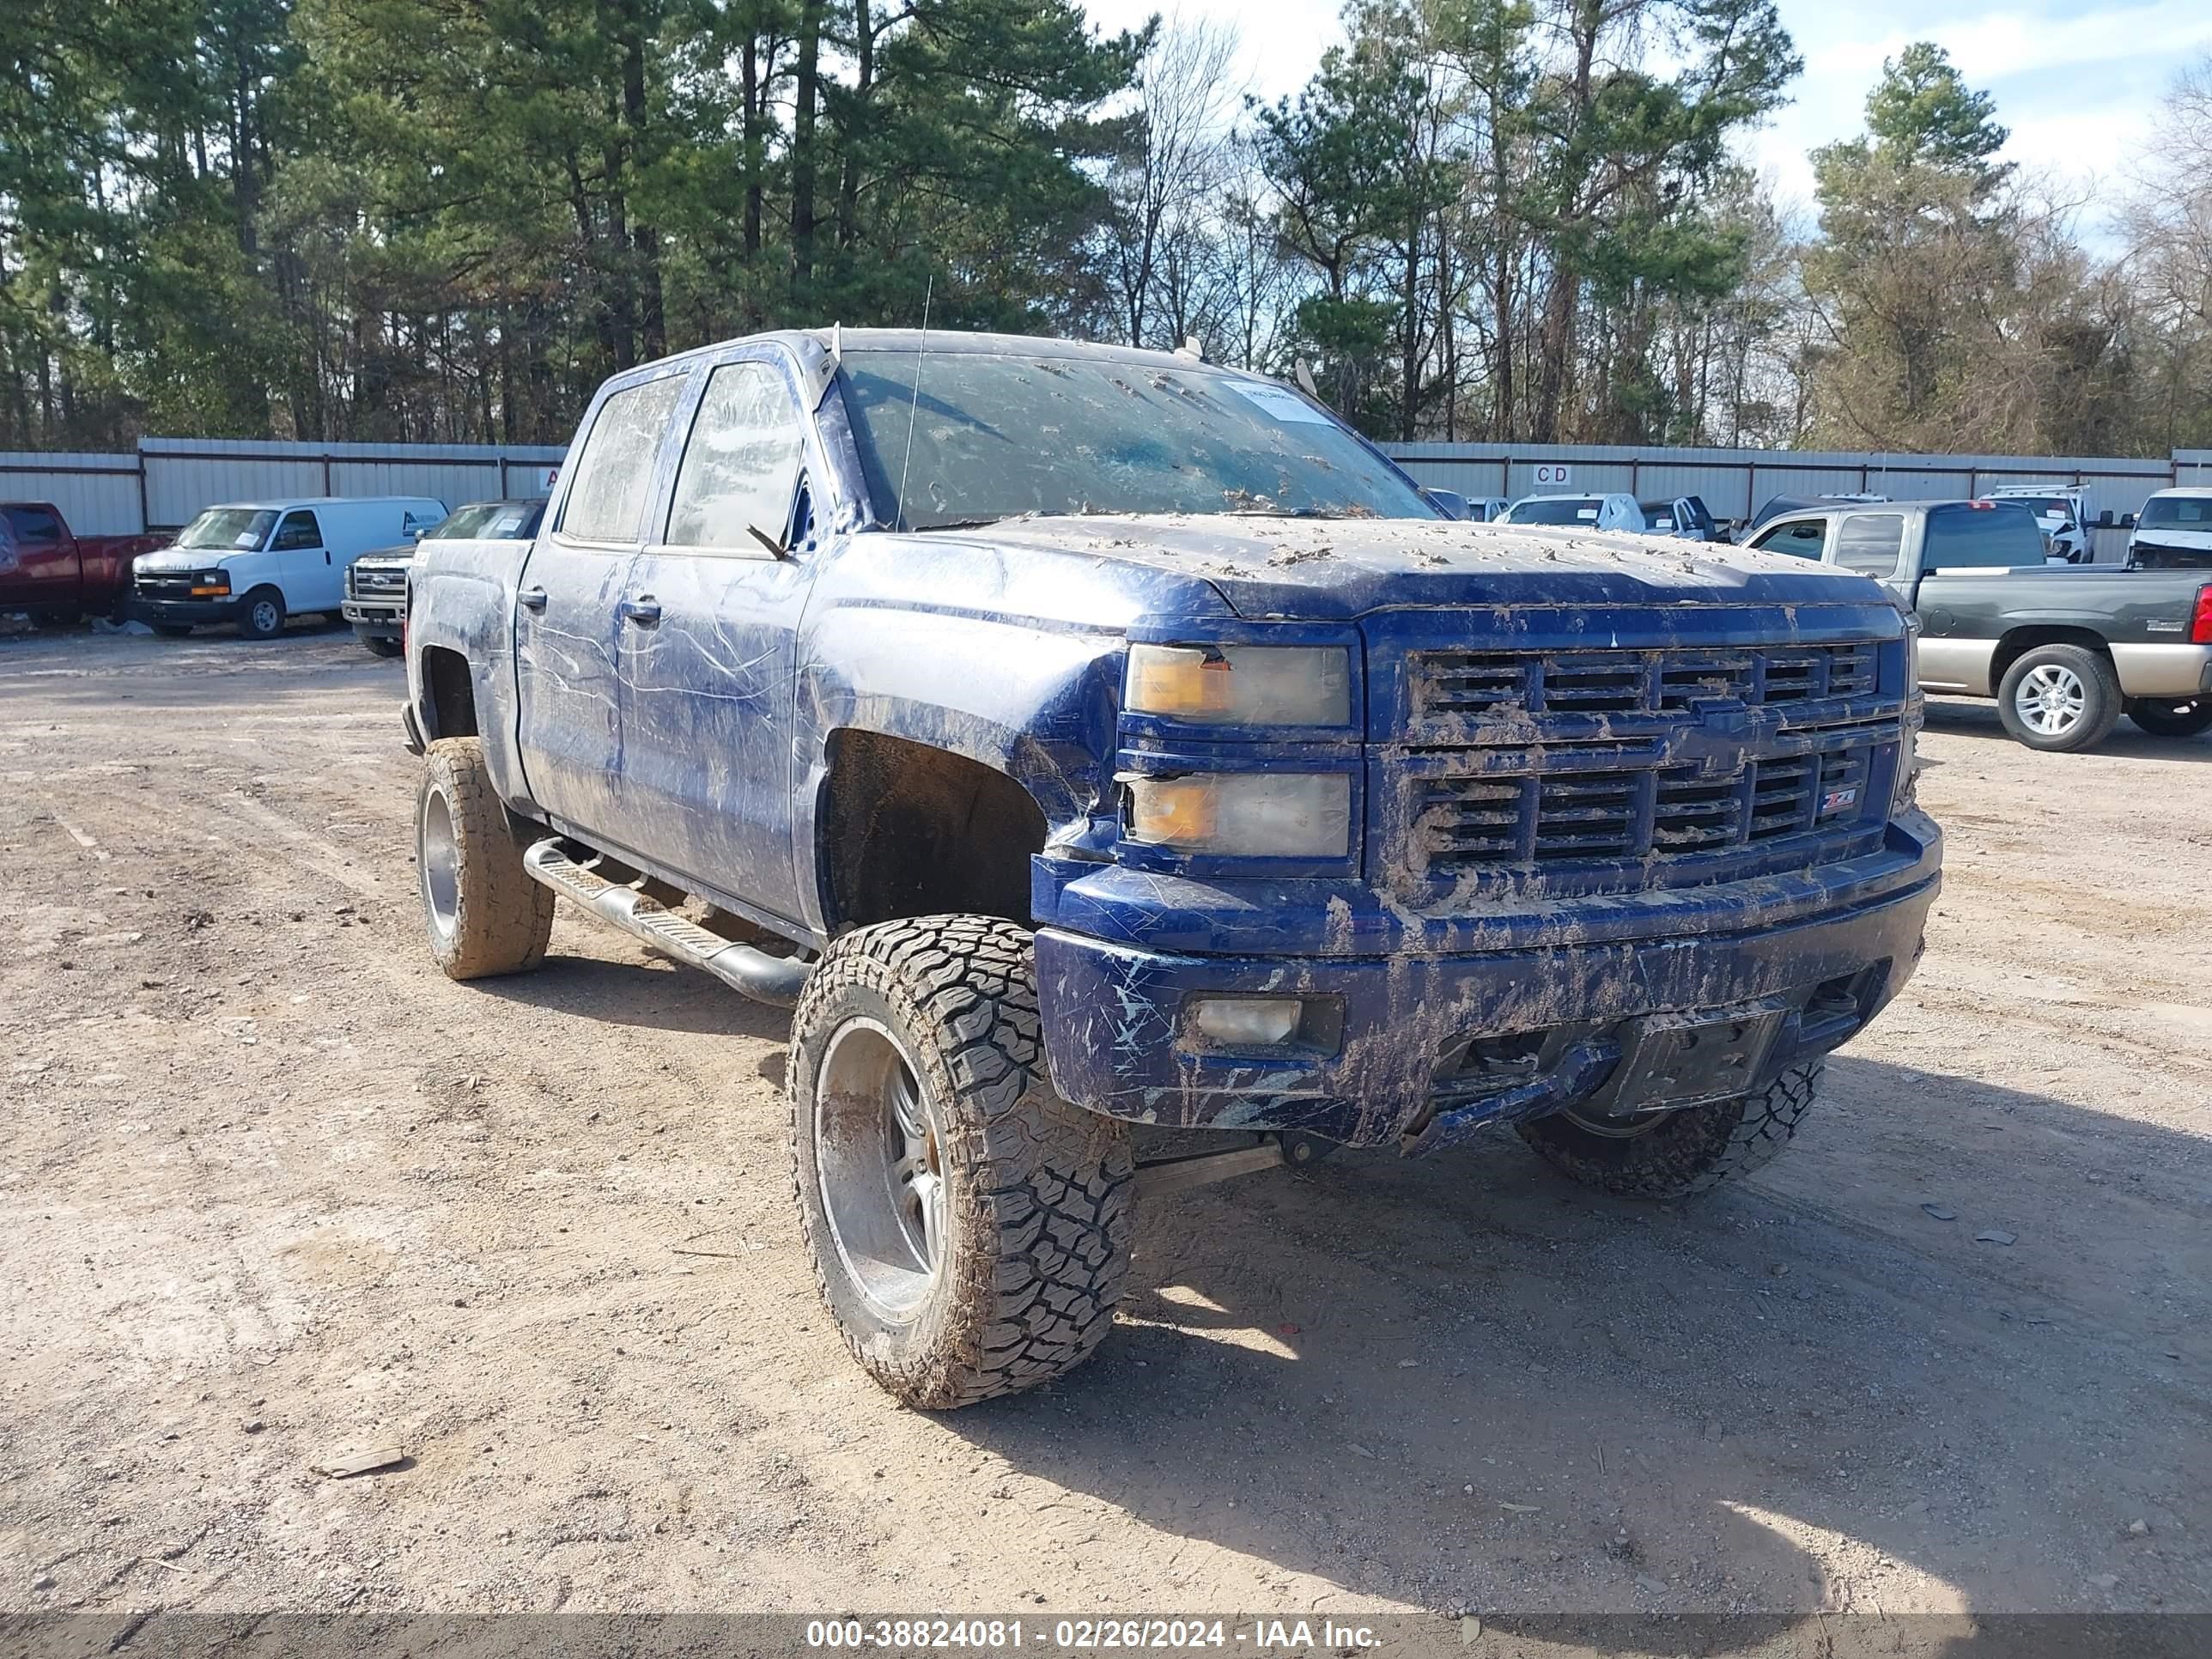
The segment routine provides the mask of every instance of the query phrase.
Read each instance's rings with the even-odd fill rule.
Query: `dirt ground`
[[[1741,1188],[1680,1209],[1603,1201],[1554,1179],[1510,1137],[1419,1164],[1369,1153],[1200,1191],[1144,1219],[1131,1298],[1101,1356],[1051,1390],[943,1418],[901,1410],[848,1364],[817,1300],[789,1208],[781,1097],[783,1019],[563,911],[543,972],[463,988],[435,972],[422,940],[408,826],[416,765],[398,745],[399,671],[329,631],[265,645],[78,635],[0,640],[0,845],[10,878],[0,935],[0,1609],[1198,1611],[1970,1611],[2212,1608],[2212,744],[2118,733],[2094,755],[2046,757],[2010,743],[1986,704],[1932,708],[1921,795],[1949,831],[1947,884],[1920,975],[1882,1022],[1831,1063],[1823,1101],[1790,1153]],[[338,1453],[389,1446],[407,1454],[396,1471],[341,1482],[310,1472]]]

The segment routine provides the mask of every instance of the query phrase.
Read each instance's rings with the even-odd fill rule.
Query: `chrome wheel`
[[[2021,678],[2014,693],[2014,709],[2024,725],[2041,737],[2056,738],[2069,734],[2082,721],[2087,704],[2087,689],[2079,674],[2060,663],[2044,663],[2035,667]]]
[[[840,1262],[852,1284],[878,1316],[892,1323],[910,1322],[927,1299],[944,1261],[946,1212],[941,1143],[915,1066],[898,1040],[883,1023],[857,1015],[840,1027],[826,1047],[812,1111],[813,1152],[823,1208]]]
[[[425,905],[431,927],[441,939],[452,939],[459,926],[459,860],[458,841],[450,805],[442,789],[430,788],[424,795],[418,828],[418,863]]]

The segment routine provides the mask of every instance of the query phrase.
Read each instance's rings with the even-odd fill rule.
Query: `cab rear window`
[[[1931,509],[1926,524],[1923,562],[1927,568],[1978,567],[2007,568],[2042,564],[2045,561],[2042,531],[2034,515],[2026,508],[2008,504],[1990,506],[1962,504]]]

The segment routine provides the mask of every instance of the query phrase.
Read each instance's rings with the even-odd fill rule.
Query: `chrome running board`
[[[791,1007],[813,967],[810,961],[775,957],[750,945],[732,942],[670,910],[634,888],[613,883],[575,863],[563,849],[559,837],[550,837],[530,846],[522,856],[526,871],[534,879],[682,963],[703,969],[750,998],[774,1006]]]

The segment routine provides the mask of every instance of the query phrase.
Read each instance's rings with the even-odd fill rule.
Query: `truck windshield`
[[[1522,501],[1510,508],[1509,521],[1518,524],[1570,525],[1596,523],[1602,504],[1597,497],[1579,497]]]
[[[259,549],[278,515],[274,511],[241,507],[216,507],[204,510],[186,526],[173,544],[182,549],[238,550]]]
[[[2161,527],[2212,532],[2212,496],[2153,496],[2145,505],[2138,519],[2139,526],[2145,528]]]
[[[2041,517],[2054,517],[2070,520],[2075,517],[2072,504],[2067,498],[2054,496],[2033,496],[2008,495],[1999,498],[2007,502],[2022,507]]]
[[[842,377],[871,496],[883,519],[911,531],[975,525],[1027,514],[1279,514],[1301,516],[1438,518],[1403,476],[1338,422],[1285,386],[1205,368],[1077,356],[948,352],[919,358],[912,350],[847,349],[842,360]]]
[[[2045,560],[2041,528],[2033,513],[2013,504],[1960,504],[1930,509],[1924,534],[1923,565],[1926,568],[2040,566]]]

